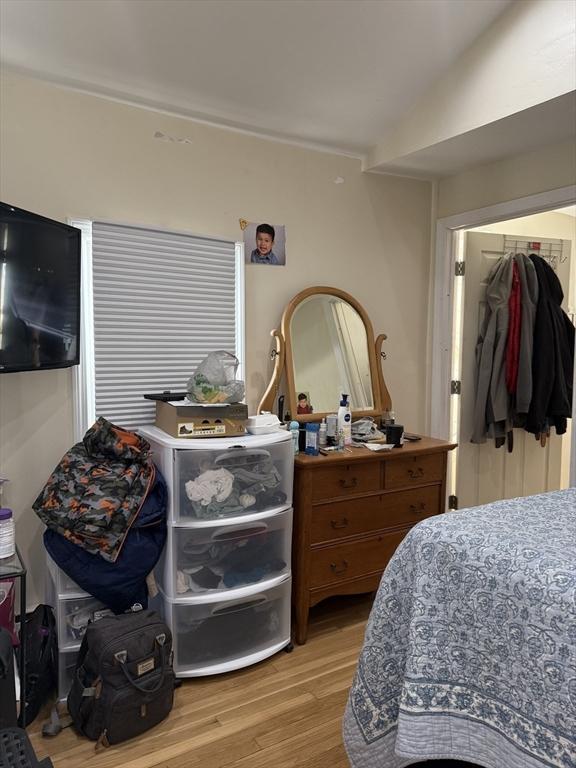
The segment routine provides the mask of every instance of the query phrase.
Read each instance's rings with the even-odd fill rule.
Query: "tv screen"
[[[80,299],[80,261],[81,233],[78,229],[0,202],[0,373],[60,368],[76,365],[79,361]]]

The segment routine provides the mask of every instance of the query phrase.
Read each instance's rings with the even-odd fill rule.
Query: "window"
[[[243,244],[180,233],[100,222],[71,221],[83,231],[82,310],[82,334],[81,363],[76,372],[76,433],[79,440],[98,415],[129,429],[155,422],[155,403],[143,398],[143,394],[165,390],[185,391],[187,380],[196,366],[210,351],[222,349],[235,353],[242,365],[244,328],[243,261]]]

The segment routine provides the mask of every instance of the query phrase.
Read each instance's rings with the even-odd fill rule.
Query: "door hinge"
[[[450,389],[450,393],[453,395],[460,395],[461,393],[461,381],[459,380],[452,380],[451,382]]]
[[[448,501],[448,506],[450,510],[457,510],[458,508],[458,497],[455,495],[450,495]]]
[[[465,274],[465,262],[463,261],[456,261],[455,264],[455,276],[464,276]]]

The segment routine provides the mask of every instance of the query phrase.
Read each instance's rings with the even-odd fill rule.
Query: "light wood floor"
[[[351,598],[334,598],[313,609],[308,642],[288,654],[283,651],[255,666],[222,676],[186,680],[176,692],[174,709],[166,721],[142,736],[123,745],[95,751],[93,742],[78,737],[70,727],[51,740],[40,735],[42,716],[27,729],[38,758],[50,756],[56,768],[235,768],[349,768],[341,737],[341,723],[348,692],[355,669],[372,600],[370,595]]]

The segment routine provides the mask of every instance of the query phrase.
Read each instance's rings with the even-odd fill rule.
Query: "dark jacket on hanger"
[[[526,431],[537,434],[547,430],[549,426],[555,426],[557,434],[563,434],[566,430],[566,419],[571,416],[575,329],[561,306],[563,295],[561,284],[556,274],[546,261],[539,256],[531,253],[530,258],[535,268],[539,286],[539,290],[535,321],[532,366],[532,397],[526,423]]]

